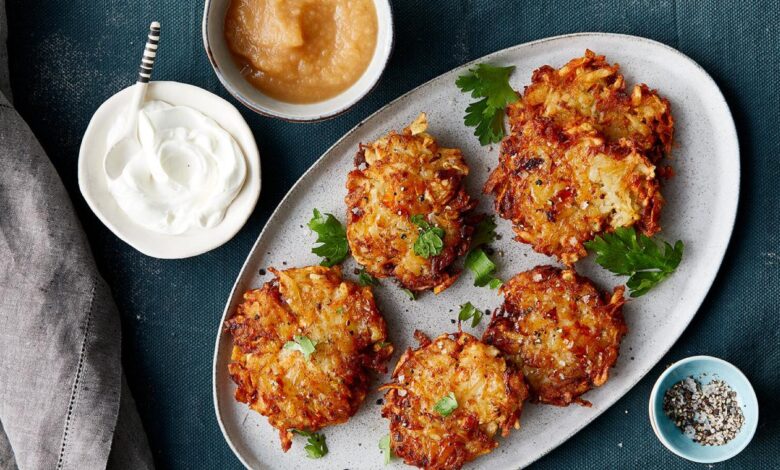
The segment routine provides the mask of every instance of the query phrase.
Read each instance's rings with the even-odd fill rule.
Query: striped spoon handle
[[[137,83],[147,83],[150,81],[153,68],[157,53],[160,37],[160,22],[155,21],[150,24],[150,29],[144,52],[139,69]]]

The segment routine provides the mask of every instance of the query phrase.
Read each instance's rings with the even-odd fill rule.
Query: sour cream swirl
[[[246,178],[247,170],[244,154],[232,135],[212,119],[191,107],[171,105],[161,101],[149,101],[138,113],[138,137],[141,150],[133,155],[115,179],[106,174],[109,190],[120,207],[135,223],[155,232],[174,235],[217,226],[223,219],[228,208],[240,191]],[[125,126],[121,119],[114,126],[114,133]]]

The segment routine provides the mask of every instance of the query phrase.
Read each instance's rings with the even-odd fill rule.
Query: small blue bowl
[[[743,373],[733,365],[723,360],[708,356],[693,356],[674,363],[663,372],[655,384],[650,395],[649,408],[650,419],[653,430],[664,446],[677,455],[691,461],[701,463],[715,463],[724,461],[738,454],[749,444],[755,433],[758,422],[758,403],[756,395],[750,383]],[[737,436],[726,444],[719,446],[705,446],[697,443],[685,435],[663,411],[663,401],[665,392],[674,385],[690,375],[704,384],[716,379],[720,379],[727,383],[737,394],[737,399],[744,415],[744,422]]]

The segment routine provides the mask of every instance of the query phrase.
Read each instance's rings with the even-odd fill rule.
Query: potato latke
[[[541,266],[517,275],[501,287],[501,292],[505,298],[502,311],[494,315],[482,340],[500,349],[509,362],[522,368],[529,387],[532,400],[565,407],[573,402],[588,405],[580,396],[592,388],[604,384],[608,378],[609,370],[617,360],[621,340],[627,330],[622,314],[624,286],[617,287],[610,297],[599,292],[590,281],[571,270],[562,270],[549,266]]]
[[[541,117],[550,118],[564,130],[586,121],[606,137],[608,143],[628,142],[634,145],[654,163],[670,152],[673,140],[674,124],[669,102],[644,84],[636,84],[628,94],[625,81],[619,70],[619,65],[606,63],[605,56],[586,50],[585,56],[573,59],[558,70],[546,65],[533,72],[532,83],[526,87],[520,106],[523,110],[526,120]]]
[[[512,427],[519,427],[519,419],[527,391],[521,372],[505,361],[498,350],[465,333],[441,336],[432,341],[420,332],[415,332],[421,347],[415,350],[408,349],[400,359],[393,374],[393,381],[382,388],[387,390],[382,415],[390,420],[390,439],[392,451],[408,464],[427,469],[458,469],[465,463],[491,451],[498,446],[495,434],[507,435]],[[458,406],[447,416],[436,410],[437,403],[451,392]]]
[[[440,147],[432,136],[426,133],[427,123],[425,114],[421,114],[412,124],[401,133],[392,132],[369,145],[362,145],[355,159],[356,169],[349,173],[347,184],[347,236],[353,256],[372,275],[378,278],[394,277],[406,288],[413,291],[433,289],[437,294],[450,286],[460,274],[449,267],[454,260],[467,251],[473,227],[464,222],[464,213],[474,207],[476,202],[470,198],[463,186],[463,179],[470,173],[460,150]],[[419,226],[412,221],[413,216],[422,216],[427,223],[444,231],[443,244],[440,254],[426,258],[415,253],[414,245],[420,235]]]
[[[268,418],[270,424],[279,430],[282,447],[286,452],[291,447],[292,429],[315,431],[325,426],[345,422],[355,413],[363,401],[368,388],[370,370],[382,371],[394,348],[387,342],[385,321],[377,309],[370,289],[342,279],[340,269],[316,266],[279,271],[268,268],[277,277],[259,289],[247,291],[235,313],[226,323],[225,328],[232,335],[234,344],[229,371],[237,386],[236,399]],[[316,345],[308,358],[301,351],[284,346],[296,338],[305,337]]]
[[[584,243],[601,233],[618,227],[635,226],[649,236],[661,230],[658,222],[663,202],[653,164],[631,145],[611,145],[586,122],[579,127],[562,130],[548,118],[535,118],[529,121],[518,120],[509,107],[512,134],[504,138],[498,165],[485,184],[484,192],[494,194],[496,210],[502,218],[512,221],[517,240],[531,244],[537,252],[557,257],[569,266],[587,254]]]

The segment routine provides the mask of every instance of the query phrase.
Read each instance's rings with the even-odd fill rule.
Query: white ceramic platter
[[[119,206],[109,190],[104,170],[104,160],[107,150],[107,136],[117,117],[126,111],[133,94],[133,86],[126,88],[111,97],[98,108],[85,131],[80,150],[78,169],[79,186],[84,198],[97,217],[118,237],[142,253],[156,258],[175,259],[195,256],[218,247],[230,240],[243,226],[255,208],[261,189],[260,158],[254,137],[245,120],[233,105],[216,95],[193,85],[166,81],[150,82],[145,100],[161,100],[174,105],[183,105],[191,107],[211,118],[232,135],[243,151],[247,166],[247,175],[244,185],[229,207],[224,218],[217,226],[207,229],[193,229],[181,235],[171,235],[154,232],[135,223]]]
[[[738,142],[730,111],[714,81],[695,62],[674,49],[646,39],[620,35],[583,33],[546,39],[506,49],[477,60],[499,65],[516,65],[511,84],[520,91],[529,81],[533,70],[547,63],[557,68],[589,48],[620,64],[629,85],[640,81],[648,84],[670,100],[676,122],[676,144],[671,161],[677,175],[662,188],[667,201],[662,216],[662,239],[685,241],[686,249],[682,264],[672,277],[645,296],[628,302],[624,310],[629,332],[621,345],[621,354],[607,384],[585,395],[593,407],[572,406],[565,408],[528,404],[522,415],[522,428],[501,441],[500,447],[466,468],[515,469],[529,464],[557,446],[597,417],[635,385],[663,356],[684,331],[702,303],[716,275],[730,239],[737,208],[740,175]],[[401,129],[422,111],[428,112],[429,130],[444,146],[461,147],[472,171],[466,182],[471,194],[480,197],[480,210],[492,212],[490,199],[481,195],[481,187],[497,160],[497,146],[483,148],[461,121],[469,99],[455,88],[456,77],[467,70],[468,64],[432,80],[384,107],[336,143],[294,186],[271,217],[248,258],[226,306],[225,316],[231,314],[244,291],[268,281],[272,275],[260,276],[257,271],[272,265],[278,268],[316,264],[320,260],[309,252],[316,237],[305,227],[314,207],[344,219],[345,180],[360,142],[369,142],[392,129]],[[374,404],[381,394],[371,393],[358,413],[348,423],[324,429],[330,453],[321,460],[306,459],[303,438],[297,438],[288,454],[281,452],[277,433],[264,418],[233,399],[235,387],[226,373],[232,340],[219,329],[214,360],[214,397],[217,416],[225,437],[237,456],[248,468],[373,469],[382,467],[382,457],[376,443],[388,432],[388,422],[380,417],[380,406]],[[468,301],[484,309],[498,308],[502,299],[489,289],[472,287],[472,276],[466,272],[456,284],[439,296],[427,293],[411,302],[400,289],[386,280],[375,291],[380,308],[388,322],[390,338],[397,349],[392,364],[407,347],[416,346],[411,335],[416,328],[432,336],[453,331],[459,305]],[[534,253],[529,246],[513,241],[509,222],[498,219],[501,240],[493,246],[505,256],[495,256],[502,279],[540,264],[554,264],[553,259]],[[606,289],[626,280],[616,278],[593,263],[592,257],[577,264],[577,269]],[[464,324],[464,331],[482,335],[487,319],[475,331]],[[344,271],[351,274],[354,265],[350,259]],[[404,465],[397,459],[392,464],[399,469]],[[378,387],[388,376],[375,379]]]

